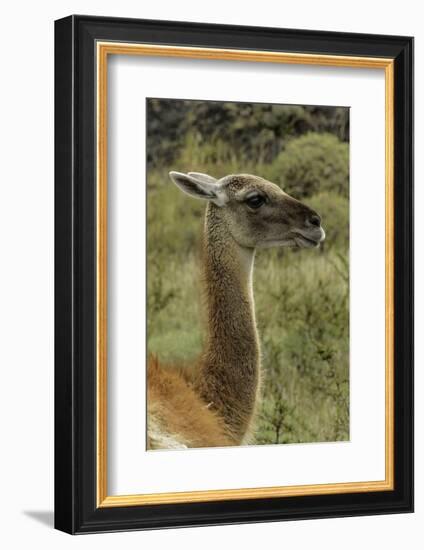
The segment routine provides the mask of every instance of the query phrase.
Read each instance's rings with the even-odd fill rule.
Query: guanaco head
[[[325,236],[320,217],[316,212],[301,202],[290,196],[275,184],[257,176],[245,174],[229,175],[217,180],[209,175],[192,172],[185,174],[177,172],[170,172],[170,176],[177,186],[189,195],[209,201],[219,208],[221,216],[233,237],[239,245],[250,248],[280,246],[295,246],[305,248],[316,247],[324,240]]]

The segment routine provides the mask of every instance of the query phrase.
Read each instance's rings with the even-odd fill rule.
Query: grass
[[[257,444],[337,441],[349,439],[349,331],[348,254],[348,201],[339,195],[326,192],[311,197],[306,202],[317,208],[327,231],[327,239],[322,248],[313,250],[299,250],[277,249],[260,251],[255,258],[254,284],[257,322],[262,345],[263,399],[259,412],[256,439]],[[149,172],[147,197],[148,203],[148,351],[158,355],[162,361],[189,362],[197,358],[202,348],[204,329],[199,270],[199,250],[205,204],[185,196],[169,181],[166,170]],[[190,157],[191,165],[219,176],[216,165],[207,166],[208,158],[206,154],[200,167]],[[182,166],[172,167],[183,170]]]

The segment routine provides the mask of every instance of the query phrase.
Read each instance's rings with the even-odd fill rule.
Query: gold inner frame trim
[[[96,347],[97,358],[97,507],[112,507],[264,498],[385,491],[394,489],[394,246],[394,60],[389,58],[377,58],[227,49],[169,46],[146,44],[98,41],[96,45],[97,63],[97,213],[97,337]],[[385,233],[385,352],[386,356],[385,373],[385,480],[373,481],[234,489],[108,496],[107,490],[107,63],[109,55],[130,55],[275,63],[377,69],[384,69],[385,73],[385,216],[386,220]]]

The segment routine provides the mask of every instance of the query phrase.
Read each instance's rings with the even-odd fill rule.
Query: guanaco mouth
[[[295,233],[293,238],[299,248],[305,248],[318,247],[321,241],[321,240],[312,239],[304,236],[299,233]]]

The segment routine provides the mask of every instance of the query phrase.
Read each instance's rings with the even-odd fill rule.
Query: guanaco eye
[[[262,206],[265,202],[265,198],[261,195],[257,194],[251,196],[247,198],[245,202],[250,208],[257,209]]]

